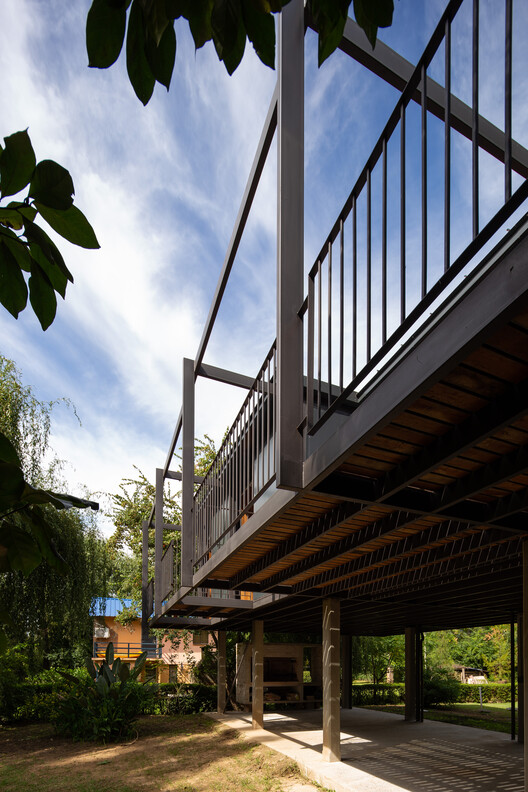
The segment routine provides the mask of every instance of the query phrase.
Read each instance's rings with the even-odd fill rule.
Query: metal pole
[[[181,540],[181,579],[180,586],[185,587],[191,587],[193,578],[193,527],[194,476],[195,404],[194,362],[190,359],[185,358],[183,362],[183,415],[182,438],[183,445],[182,456],[182,517]]]
[[[151,614],[147,612],[147,598],[148,576],[148,550],[149,528],[148,521],[143,521],[142,526],[142,608],[141,631],[141,638],[142,642],[148,641],[148,636],[149,632],[148,627],[148,620]]]
[[[160,617],[162,606],[162,583],[161,576],[163,549],[163,492],[164,480],[163,469],[159,468],[156,471],[155,506],[155,567],[154,584],[155,606],[155,615]]]
[[[278,223],[277,228],[278,245],[277,256],[277,354],[278,373],[277,426],[277,461],[276,482],[279,487],[298,489],[302,487],[302,436],[299,430],[303,416],[303,326],[299,311],[303,301],[304,191],[304,0],[292,0],[283,9],[279,19],[277,159],[278,163],[277,194]]]

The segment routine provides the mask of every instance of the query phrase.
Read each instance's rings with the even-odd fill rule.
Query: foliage
[[[68,281],[73,282],[73,277],[57,247],[48,235],[35,221],[38,213],[59,234],[73,244],[86,248],[98,248],[99,244],[92,228],[84,215],[73,203],[74,186],[69,171],[50,159],[38,162],[26,129],[4,138],[4,147],[0,146],[0,199],[15,196],[27,188],[27,196],[21,200],[12,200],[5,206],[0,206],[0,303],[16,318],[25,309],[28,297],[43,330],[47,329],[55,318],[57,304],[56,293],[64,298]]]
[[[175,20],[181,18],[187,21],[197,50],[212,39],[219,59],[231,75],[242,61],[247,39],[251,42],[260,61],[274,69],[275,57],[275,26],[273,18],[291,0],[131,0],[93,0],[87,17],[86,40],[90,67],[108,68],[119,58],[126,36],[126,62],[129,80],[137,96],[144,105],[148,104],[157,81],[169,90],[176,56]],[[307,7],[319,32],[319,65],[337,48],[342,36],[351,0],[308,0]],[[393,0],[353,0],[353,10],[357,20],[374,48],[378,28],[392,25]]]
[[[480,627],[453,631],[453,662],[468,666],[485,669],[490,677],[497,680],[510,678],[510,630],[509,625],[496,625],[489,627]]]
[[[210,712],[216,710],[217,698],[217,691],[216,686],[192,683],[162,683],[157,686],[157,691],[143,711],[148,714],[177,715],[193,714],[204,712]]]
[[[453,678],[446,675],[442,678],[440,676],[424,678],[424,684],[423,703],[425,708],[433,707],[442,704],[451,704],[459,701],[459,693],[460,683]]]
[[[55,652],[70,651],[74,645],[85,639],[90,601],[105,582],[106,551],[94,525],[69,506],[98,507],[90,501],[56,494],[50,487],[57,484],[57,461],[45,465],[53,404],[45,404],[36,399],[30,388],[23,386],[20,373],[12,362],[0,355],[0,574],[0,619],[7,627],[7,632],[0,630],[0,648],[6,649],[8,635],[14,642],[27,642],[35,656],[49,653],[53,647]]]
[[[73,686],[61,699],[52,720],[57,731],[76,740],[95,740],[105,742],[124,739],[130,736],[133,724],[139,716],[145,703],[143,693],[150,690],[135,683],[146,662],[146,652],[142,653],[137,659],[132,670],[118,658],[114,660],[113,644],[109,643],[102,663],[97,669],[90,657],[85,662],[90,678],[83,680],[65,672],[60,672]]]
[[[373,704],[400,704],[404,699],[405,689],[405,685],[401,683],[391,684],[372,684],[354,684],[351,689],[352,693],[352,701],[354,706],[365,706]]]

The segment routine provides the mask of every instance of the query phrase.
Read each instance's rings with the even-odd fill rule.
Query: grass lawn
[[[481,711],[479,704],[471,703],[461,703],[424,711],[424,718],[426,719],[474,727],[501,732],[510,733],[511,723],[510,705],[505,703],[489,704],[484,704]],[[403,714],[404,704],[399,705],[372,705],[365,708],[394,713]],[[517,723],[517,712],[516,714],[516,725]]]
[[[231,790],[254,792],[314,792],[317,786],[301,776],[295,763],[270,749],[248,742],[235,732],[201,715],[174,717],[152,716],[141,719],[138,724],[138,738],[126,744],[102,745],[95,743],[75,743],[55,736],[51,727],[45,724],[0,728],[0,789],[4,792],[127,792],[225,792]]]

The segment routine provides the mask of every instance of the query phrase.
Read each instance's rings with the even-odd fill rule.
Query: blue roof
[[[98,598],[93,600],[91,610],[90,612],[92,616],[99,616],[116,617],[123,609],[123,607],[130,607],[132,603],[132,599],[121,599],[114,597],[108,597],[106,598]]]

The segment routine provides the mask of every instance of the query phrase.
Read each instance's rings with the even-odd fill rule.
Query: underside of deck
[[[402,353],[397,365],[379,373],[352,413],[333,416],[327,423],[326,436],[304,463],[304,487],[298,492],[279,490],[224,543],[194,575],[193,585],[212,590],[255,592],[253,601],[228,599],[176,595],[167,601],[162,617],[182,617],[190,626],[199,617],[207,617],[220,629],[249,629],[254,618],[264,619],[267,630],[315,631],[320,623],[323,598],[341,598],[341,631],[352,634],[395,634],[412,625],[427,630],[507,622],[522,609],[522,542],[528,534],[528,240],[523,223],[489,256],[482,275],[445,304]]]

